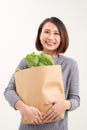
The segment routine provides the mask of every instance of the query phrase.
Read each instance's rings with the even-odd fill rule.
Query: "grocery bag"
[[[60,101],[65,99],[64,90],[63,79],[62,74],[61,65],[49,65],[47,66],[39,66],[28,68],[15,72],[15,76],[16,90],[18,94],[21,98],[24,103],[30,106],[32,106],[38,108],[42,114],[42,115],[46,113],[52,106],[52,104],[46,104],[50,101],[54,101],[52,100]],[[55,120],[54,121],[60,120],[64,118],[64,116],[65,112],[64,112]],[[28,124],[28,122],[24,116],[23,114],[22,117],[22,123],[24,124]],[[46,123],[48,123],[47,121]]]

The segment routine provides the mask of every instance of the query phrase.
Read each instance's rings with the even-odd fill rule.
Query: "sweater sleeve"
[[[71,111],[77,108],[78,106],[79,108],[80,103],[79,90],[79,73],[78,66],[76,61],[73,61],[71,69],[72,74],[71,72],[71,78],[70,82],[69,93],[68,98],[71,102],[71,106],[70,111]]]
[[[21,100],[16,91],[15,81],[14,74],[13,74],[8,84],[8,85],[5,90],[4,93],[5,98],[14,109],[15,109],[15,103],[19,100]],[[27,65],[24,59],[23,58],[17,67],[17,69],[23,69],[27,68]]]

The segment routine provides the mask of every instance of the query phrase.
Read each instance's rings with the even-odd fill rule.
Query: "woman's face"
[[[60,36],[59,31],[56,25],[50,22],[48,22],[43,26],[40,36],[40,40],[43,47],[43,51],[47,53],[55,53],[60,44]]]

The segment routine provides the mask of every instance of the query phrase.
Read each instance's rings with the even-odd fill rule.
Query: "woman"
[[[67,49],[69,44],[69,40],[67,31],[65,26],[61,20],[55,17],[51,17],[44,20],[39,26],[35,44],[38,51],[43,51],[43,52],[52,56],[54,60],[55,64],[57,64],[61,65],[62,69],[63,78],[65,94],[65,100],[64,100],[60,102],[52,101],[48,103],[51,104],[52,104],[52,108],[50,108],[48,112],[43,116],[42,116],[40,111],[36,108],[32,106],[32,107],[25,104],[17,94],[15,84],[14,74],[12,77],[4,93],[6,99],[10,104],[13,108],[18,110],[25,115],[27,119],[29,122],[29,124],[20,124],[19,130],[68,130],[68,112],[73,110],[79,107],[80,102],[79,91],[79,78],[78,67],[76,61],[72,59],[62,55],[61,53],[64,53]],[[47,121],[52,121],[58,117],[64,110],[65,112],[65,116],[63,120],[58,121],[50,123],[45,123],[47,124],[43,123]],[[19,64],[17,68],[18,69],[23,69],[28,68],[28,66],[24,58]]]

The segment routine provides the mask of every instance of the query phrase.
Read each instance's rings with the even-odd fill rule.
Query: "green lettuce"
[[[26,61],[28,65],[28,67],[36,66],[40,66],[53,65],[55,64],[53,59],[51,55],[46,54],[43,52],[39,53],[41,54],[37,54],[34,52],[30,53],[32,54],[27,54],[25,58]]]

